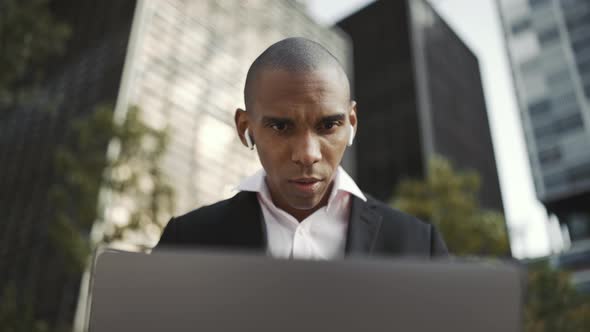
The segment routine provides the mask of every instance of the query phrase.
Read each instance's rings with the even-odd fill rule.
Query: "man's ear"
[[[355,131],[356,134],[357,130],[357,105],[356,101],[352,100],[350,104],[350,109],[349,118],[350,124],[354,127]]]
[[[246,111],[240,108],[236,108],[234,119],[237,132],[239,137],[241,141],[244,146],[248,147],[248,144],[246,143],[245,136],[245,132],[249,125],[249,120],[248,115]],[[249,131],[252,132],[251,128]]]

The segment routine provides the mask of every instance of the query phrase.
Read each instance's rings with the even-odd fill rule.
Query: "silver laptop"
[[[238,331],[287,332],[430,331],[445,331],[512,332],[521,330],[521,279],[519,270],[512,266],[497,264],[473,264],[461,263],[394,261],[385,259],[324,261],[280,260],[259,256],[201,252],[160,252],[149,255],[133,253],[105,252],[98,257],[93,273],[89,332],[142,331],[198,331],[219,332]]]

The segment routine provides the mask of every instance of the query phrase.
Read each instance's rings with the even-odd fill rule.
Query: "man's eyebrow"
[[[265,124],[274,123],[278,123],[293,124],[294,122],[292,119],[288,118],[277,117],[263,116],[261,121]],[[319,122],[330,122],[341,121],[345,120],[346,116],[344,113],[337,113],[339,114],[335,114],[327,116],[321,118]]]
[[[262,118],[262,122],[266,124],[271,123],[282,123],[291,124],[295,122],[292,119],[288,118],[275,117],[263,116]]]
[[[345,120],[346,116],[344,113],[338,113],[340,114],[336,114],[324,117],[321,118],[321,122],[330,122],[341,121]]]

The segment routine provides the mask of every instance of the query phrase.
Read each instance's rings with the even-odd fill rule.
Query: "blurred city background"
[[[363,190],[393,206],[439,226],[452,252],[459,256],[516,261],[529,271],[524,313],[525,331],[590,331],[590,63],[590,0],[157,0],[98,1],[84,0],[0,0],[0,331],[81,331],[86,318],[90,254],[98,247],[150,252],[169,218],[231,196],[240,180],[260,168],[256,153],[242,146],[234,129],[233,112],[243,105],[243,86],[250,63],[268,46],[285,37],[302,36],[323,43],[341,62],[349,73],[358,107],[359,127],[355,143],[347,152],[342,164]]]

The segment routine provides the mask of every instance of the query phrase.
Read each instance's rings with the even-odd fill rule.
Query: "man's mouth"
[[[311,177],[306,177],[304,178],[299,178],[291,180],[289,180],[289,183],[293,184],[295,188],[299,191],[306,193],[313,193],[318,190],[322,181],[322,180],[317,178]]]

